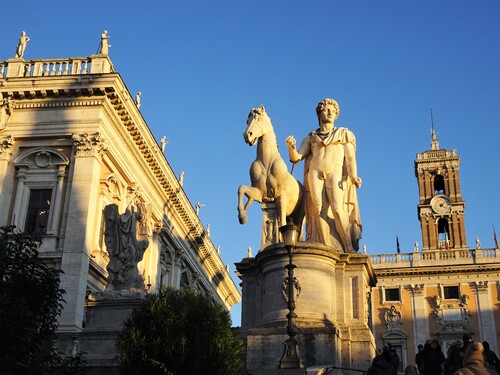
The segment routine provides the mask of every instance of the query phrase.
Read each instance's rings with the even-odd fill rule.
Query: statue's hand
[[[286,138],[286,143],[289,149],[291,150],[295,150],[296,148],[296,139],[291,135]]]
[[[361,187],[362,182],[361,178],[357,177],[353,177],[352,176],[351,181],[356,187],[357,188]]]

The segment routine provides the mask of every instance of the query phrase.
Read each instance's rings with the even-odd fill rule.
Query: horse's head
[[[272,125],[270,119],[267,114],[263,105],[261,105],[260,108],[252,108],[248,116],[247,121],[247,127],[243,135],[245,142],[252,147],[259,138],[273,130]]]

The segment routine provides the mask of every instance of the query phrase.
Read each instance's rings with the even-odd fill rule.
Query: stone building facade
[[[137,105],[107,55],[100,54],[84,58],[30,60],[12,59],[0,63],[0,225],[14,225],[21,231],[32,234],[40,240],[40,255],[63,272],[60,287],[66,291],[64,308],[59,320],[59,334],[68,351],[82,349],[80,339],[85,334],[89,335],[88,312],[90,307],[89,294],[105,290],[107,274],[106,268],[109,260],[104,233],[104,207],[115,203],[120,213],[128,209],[141,210],[141,235],[150,242],[138,267],[147,291],[152,292],[162,284],[178,288],[186,284],[213,297],[228,310],[242,299],[240,294],[192,205],[141,114]]]
[[[401,359],[400,372],[409,364],[414,364],[417,346],[432,338],[438,338],[445,356],[448,348],[465,334],[471,334],[474,341],[488,341],[492,349],[498,353],[500,339],[500,248],[481,249],[479,242],[473,249],[467,246],[465,234],[465,203],[461,197],[459,170],[460,159],[455,150],[440,149],[434,132],[430,149],[417,154],[415,169],[419,190],[418,216],[421,223],[422,237],[422,250],[417,243],[413,253],[372,255],[371,260],[377,279],[377,285],[371,292],[373,331],[378,349],[388,342],[392,344]]]

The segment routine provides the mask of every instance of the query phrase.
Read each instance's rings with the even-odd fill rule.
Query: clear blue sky
[[[244,143],[242,136],[249,109],[264,104],[275,128],[282,154],[287,161],[285,139],[290,133],[300,139],[317,126],[315,107],[322,98],[331,97],[339,102],[342,111],[336,125],[348,127],[357,135],[358,170],[364,184],[358,192],[364,229],[362,242],[371,254],[396,252],[396,232],[403,251],[411,251],[415,240],[422,242],[417,212],[418,194],[413,162],[417,153],[430,148],[431,106],[441,148],[456,149],[461,159],[462,194],[466,204],[467,239],[470,247],[478,235],[484,247],[493,247],[492,225],[500,232],[500,134],[500,1],[125,1],[2,1],[0,61],[13,57],[20,33],[23,29],[31,39],[25,54],[26,59],[87,56],[97,52],[101,32],[106,28],[111,38],[110,57],[133,95],[142,91],[142,113],[157,140],[167,135],[166,156],[176,174],[185,170],[184,188],[193,205],[198,201],[206,205],[199,213],[204,225],[211,223],[211,235],[215,246],[220,244],[222,258],[234,276],[234,263],[245,257],[247,248],[259,249],[261,216],[259,205],[249,211],[249,223],[243,226],[237,220],[237,189],[240,184],[250,184],[248,170],[256,151]],[[233,308],[233,324],[240,325],[240,306]],[[293,175],[302,179],[302,169],[297,167]]]

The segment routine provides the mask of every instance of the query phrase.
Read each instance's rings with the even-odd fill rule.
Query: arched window
[[[450,239],[449,222],[447,218],[440,218],[437,223],[438,227],[439,245],[440,248],[443,248],[448,249],[452,247],[452,244]]]
[[[440,194],[445,194],[445,187],[444,178],[442,175],[438,174],[434,179],[434,193],[435,195]]]

